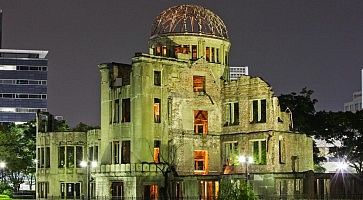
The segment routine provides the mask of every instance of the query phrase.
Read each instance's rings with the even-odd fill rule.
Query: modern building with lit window
[[[100,130],[94,130],[87,133],[39,133],[37,137],[37,198],[48,199],[59,197],[63,199],[77,199],[87,196],[105,199],[217,199],[220,187],[220,180],[231,177],[253,183],[254,190],[260,195],[301,195],[304,191],[302,172],[313,169],[312,139],[303,134],[299,134],[291,131],[291,114],[281,111],[277,97],[273,93],[271,86],[259,77],[243,76],[235,81],[230,81],[228,57],[230,49],[230,42],[225,24],[217,15],[204,7],[193,5],[182,5],[169,8],[156,17],[153,24],[147,53],[136,53],[129,64],[107,62],[99,65],[101,79],[100,83],[101,123]],[[95,168],[90,164],[97,162]]]
[[[37,110],[46,111],[47,109],[47,72],[48,60],[46,57],[48,51],[24,50],[0,49],[0,122],[3,123],[10,123],[8,122],[21,123],[36,119],[35,118],[35,114]]]
[[[248,68],[248,66],[242,66],[244,67],[238,66],[229,66],[230,76],[230,80],[236,80],[242,76],[246,76],[249,75]]]

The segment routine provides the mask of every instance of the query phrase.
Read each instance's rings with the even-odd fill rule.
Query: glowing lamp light
[[[337,165],[338,170],[342,171],[347,169],[348,168],[348,164],[345,162],[338,162]]]
[[[3,161],[1,161],[0,164],[0,168],[2,169],[6,168],[6,163]]]
[[[81,161],[80,164],[80,166],[85,168],[86,166],[87,168],[88,163],[87,165],[87,161]]]

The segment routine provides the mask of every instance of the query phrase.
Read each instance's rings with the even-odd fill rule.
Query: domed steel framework
[[[215,14],[211,11],[203,7],[195,5],[178,5],[170,8],[160,13],[156,18],[152,26],[151,36],[173,33],[201,33],[215,36],[223,38],[228,39],[227,29],[221,18]]]

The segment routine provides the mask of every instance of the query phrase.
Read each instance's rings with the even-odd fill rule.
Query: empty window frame
[[[61,183],[60,185],[60,189],[61,199],[80,199],[81,195],[81,185],[78,181],[77,183]]]
[[[167,57],[168,55],[168,50],[166,46],[163,46],[162,49],[162,56]]]
[[[81,167],[80,164],[83,159],[83,146],[60,146],[58,149],[58,167],[61,168],[67,167],[68,168],[75,168],[73,167],[79,168]]]
[[[206,61],[208,61],[209,63],[210,59],[210,47],[206,47]]]
[[[224,164],[228,166],[230,166],[237,165],[238,163],[239,150],[238,149],[238,142],[236,141],[230,141],[232,142],[227,142],[223,143],[224,151],[223,155],[224,159]]]
[[[161,121],[161,116],[160,118],[161,110],[161,100],[158,98],[154,98],[153,110],[154,118],[154,122],[156,123],[160,123]]]
[[[120,119],[119,121],[120,115],[119,113],[120,109],[120,104],[119,99],[116,99],[114,102],[114,116],[113,123],[119,123]]]
[[[160,46],[156,46],[155,51],[155,55],[157,56],[161,56],[162,52],[162,47]]]
[[[193,91],[196,92],[205,92],[205,77],[203,76],[193,76]]]
[[[252,149],[253,163],[255,164],[262,165],[266,165],[267,163],[267,144],[266,140],[253,140],[251,141],[252,145]]]
[[[120,162],[120,141],[114,141],[112,142],[111,143],[111,149],[112,147],[111,151],[113,164],[119,164]]]
[[[159,163],[160,161],[160,140],[154,140],[154,144],[153,155],[153,160],[155,163]]]
[[[219,191],[219,181],[217,180],[203,180],[205,181],[200,181],[199,187],[200,195],[200,199],[206,200],[219,199],[218,197]]]
[[[226,125],[238,125],[239,123],[239,103],[237,102],[229,102],[231,103],[227,103],[226,108]]]
[[[266,121],[266,99],[258,99],[260,100],[255,100],[251,101],[251,108],[250,115],[251,113],[250,119],[251,123],[265,123]]]
[[[206,135],[208,132],[208,111],[200,110],[194,110],[194,133],[197,134],[201,134]]]
[[[131,107],[130,98],[126,98],[128,99],[122,99],[122,122],[130,122],[131,120]]]
[[[49,182],[38,182],[37,184],[38,198],[42,198],[47,199],[49,191]]]
[[[157,86],[161,86],[161,71],[154,71],[154,85]]]
[[[285,139],[281,137],[279,139],[279,163],[281,164],[285,164],[286,162],[286,154]]]
[[[211,50],[211,62],[215,62],[215,48],[212,47]]]
[[[50,168],[50,147],[40,147],[36,150],[38,151],[37,157],[38,156],[37,160],[38,162],[38,168]]]
[[[193,62],[195,60],[197,60],[197,45],[192,45],[192,58]]]
[[[208,172],[208,152],[204,150],[195,150],[194,153],[194,173],[197,174],[207,174]]]
[[[219,54],[219,48],[216,48],[216,62],[219,63],[220,63]]]
[[[130,154],[131,156],[130,141],[128,140],[124,140],[126,141],[122,141],[122,151],[121,160],[121,164],[126,164],[130,163]]]

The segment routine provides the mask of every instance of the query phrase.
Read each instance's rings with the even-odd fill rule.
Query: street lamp
[[[2,182],[4,182],[4,171],[6,167],[6,163],[4,161],[0,161],[0,168],[1,172]]]
[[[90,198],[90,177],[91,179],[90,174],[90,168],[94,168],[97,167],[97,161],[82,161],[81,160],[80,165],[82,168],[86,168],[87,172],[86,171],[87,175],[87,179],[86,181],[87,187],[87,199],[89,200]]]
[[[241,164],[245,164],[245,171],[246,183],[248,183],[248,165],[253,163],[253,158],[250,156],[246,156],[240,155],[238,159]]]

